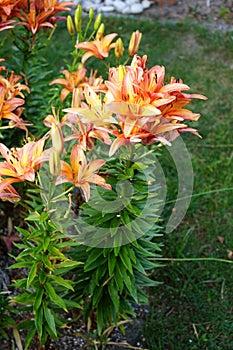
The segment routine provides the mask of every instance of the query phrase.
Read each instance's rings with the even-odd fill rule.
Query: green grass
[[[198,129],[203,139],[188,134],[183,137],[192,159],[194,175],[194,195],[187,213],[181,224],[171,233],[164,235],[162,255],[166,258],[218,258],[227,259],[227,249],[233,250],[233,209],[233,190],[223,190],[233,187],[233,139],[232,135],[233,115],[233,100],[231,94],[233,68],[232,64],[233,44],[232,34],[212,33],[189,22],[183,24],[163,23],[154,20],[141,22],[115,19],[113,31],[120,27],[119,33],[124,36],[138,28],[142,31],[143,37],[139,54],[147,54],[150,67],[156,64],[164,65],[168,76],[181,77],[191,88],[191,92],[204,94],[208,97],[208,101],[196,101],[189,104],[192,110],[201,114],[201,119],[192,126]],[[151,290],[151,310],[145,325],[145,336],[148,348],[152,350],[225,350],[233,348],[232,334],[233,330],[232,307],[233,303],[232,284],[233,265],[211,261],[187,262],[166,262],[166,266],[156,270],[154,278],[163,283],[155,289]],[[177,186],[175,166],[168,151],[164,149],[160,158],[160,162],[166,175],[168,189],[167,200],[171,201],[176,198]],[[165,224],[174,204],[168,204],[164,212]],[[219,242],[218,235],[224,238],[224,244]],[[110,30],[108,25],[114,22],[109,19],[106,27]]]
[[[224,34],[217,32],[211,32],[190,22],[180,23],[160,22],[156,20],[139,21],[117,17],[105,19],[107,33],[118,32],[127,42],[132,31],[139,29],[143,34],[139,55],[147,54],[150,67],[156,64],[165,66],[168,77],[173,76],[180,78],[191,87],[191,92],[204,94],[208,97],[208,101],[194,101],[189,107],[202,115],[199,121],[193,125],[202,136],[202,140],[190,134],[183,137],[192,159],[195,180],[192,201],[185,217],[182,222],[172,233],[164,234],[162,255],[166,258],[212,258],[227,259],[227,250],[233,250],[233,217],[232,213],[233,193],[229,188],[233,188],[233,139],[232,135],[233,115],[232,83],[233,69],[232,61],[233,49],[233,40],[232,33]],[[147,341],[147,347],[152,350],[233,350],[233,310],[232,277],[233,265],[213,261],[179,262],[168,262],[154,273],[154,278],[163,283],[158,287],[150,291],[150,310],[145,327],[144,334]],[[64,29],[56,31],[52,45],[42,53],[48,60],[56,78],[64,67],[70,45],[67,33]],[[165,226],[173,207],[177,192],[176,169],[168,151],[164,147],[160,161],[166,176],[168,188],[167,200],[169,203],[163,213]],[[218,236],[224,237],[224,243],[220,243]],[[89,65],[95,65],[95,60],[91,59]]]

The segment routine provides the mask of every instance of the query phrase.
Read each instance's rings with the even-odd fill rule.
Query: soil
[[[170,20],[177,21],[181,22],[188,18],[192,19],[202,25],[208,26],[211,29],[215,30],[217,29],[225,32],[233,29],[233,4],[232,0],[167,0],[169,1],[163,0],[162,2],[158,0],[154,0],[154,4],[150,8],[146,9],[140,17],[158,18],[162,20]]]
[[[213,30],[229,31],[233,29],[233,0],[176,0],[173,4],[163,1],[163,7],[159,6],[158,1],[155,1],[153,5],[142,14],[137,16],[139,18],[159,18],[162,20],[183,21],[187,18],[190,18],[202,25],[208,26]],[[18,209],[14,209],[12,205],[6,202],[0,204],[0,290],[4,295],[14,293],[10,285],[10,281],[16,277],[11,270],[6,269],[14,262],[8,253],[11,246],[11,240],[15,238],[16,233],[13,227],[19,224],[15,218],[19,217]],[[127,342],[134,347],[141,347],[145,346],[142,334],[143,325],[148,309],[139,306],[136,311],[138,316],[134,323],[126,327],[126,335],[124,338],[118,331],[114,331],[111,338],[111,342]],[[77,323],[70,328],[65,330],[61,330],[61,336],[58,341],[54,341],[44,350],[79,350],[85,348],[85,341],[76,334],[80,332],[85,334],[85,329],[83,324]],[[0,339],[0,349],[3,350],[13,349],[18,350],[11,332],[10,331],[8,340]],[[107,347],[109,350],[126,349],[126,347],[113,345]],[[30,349],[36,350],[36,345]],[[21,334],[22,339],[25,337]]]

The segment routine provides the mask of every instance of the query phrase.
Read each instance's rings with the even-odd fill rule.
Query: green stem
[[[161,258],[157,257],[159,258],[149,258],[149,260],[154,261],[161,261],[178,262],[188,262],[205,261],[209,261],[225,263],[233,264],[233,261],[219,258]]]
[[[201,192],[187,196],[186,196],[179,198],[178,198],[174,200],[166,201],[166,204],[174,203],[175,202],[186,199],[191,198],[193,198],[208,194],[216,193],[220,192],[231,191],[233,190],[233,187],[229,187],[231,188],[225,188],[213,190],[202,192]]]

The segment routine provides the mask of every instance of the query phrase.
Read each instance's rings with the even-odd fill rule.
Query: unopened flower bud
[[[52,144],[55,151],[60,155],[63,153],[64,145],[64,141],[62,131],[60,125],[56,125],[54,122],[51,127],[51,134]]]
[[[129,56],[133,56],[137,53],[141,39],[142,35],[142,33],[137,30],[136,31],[132,33],[131,38],[129,43],[128,52]]]
[[[80,32],[81,31],[82,23],[82,6],[79,4],[76,9],[74,16],[75,27],[77,32]]]
[[[71,16],[69,14],[67,17],[67,28],[70,35],[73,36],[75,34],[75,30],[73,21]]]
[[[118,79],[120,82],[124,80],[123,79],[126,73],[126,67],[122,65],[121,64],[118,68]]]
[[[61,166],[60,157],[58,153],[53,149],[52,149],[50,153],[49,160],[49,167],[50,173],[54,176],[58,176],[60,174],[61,170]]]
[[[94,30],[97,31],[101,23],[102,19],[102,15],[103,14],[99,13],[96,18],[95,22],[94,23]]]
[[[123,42],[121,38],[118,38],[116,42],[115,51],[115,55],[117,58],[121,58],[123,54],[124,49]]]
[[[94,17],[94,12],[93,8],[90,8],[89,11],[89,19],[92,21]]]
[[[96,40],[99,40],[103,37],[104,33],[105,27],[104,23],[100,23],[102,24],[100,25],[98,30],[96,34]]]

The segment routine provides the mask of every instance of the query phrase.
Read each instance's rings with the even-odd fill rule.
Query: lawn
[[[191,87],[191,92],[203,94],[208,97],[208,101],[195,101],[189,106],[192,110],[201,114],[201,119],[193,126],[199,130],[202,139],[190,134],[182,136],[192,160],[194,179],[194,186],[192,199],[186,215],[178,227],[170,233],[164,233],[162,239],[162,255],[166,260],[160,268],[155,271],[153,278],[162,283],[157,287],[149,290],[150,296],[150,310],[144,325],[144,335],[149,350],[205,350],[229,350],[233,348],[233,323],[232,264],[217,260],[224,259],[231,262],[233,246],[233,217],[232,213],[233,195],[233,140],[232,136],[233,114],[232,84],[233,68],[232,60],[233,54],[233,38],[232,33],[211,32],[191,22],[179,23],[161,22],[157,20],[141,20],[107,17],[105,21],[107,32],[116,32],[127,39],[132,31],[139,29],[143,34],[139,54],[148,54],[149,65],[165,65],[168,77],[182,78],[184,82]],[[70,43],[64,27],[60,26],[55,35],[52,46],[43,51],[43,56],[49,63],[51,76],[58,77],[66,62]],[[177,194],[177,183],[176,168],[168,149],[163,148],[159,160],[165,175],[168,189],[165,208],[162,214],[164,229],[171,214]],[[1,57],[8,50],[9,61],[17,58],[12,56],[12,48],[3,47]],[[96,61],[90,59],[89,65],[94,65]]]

